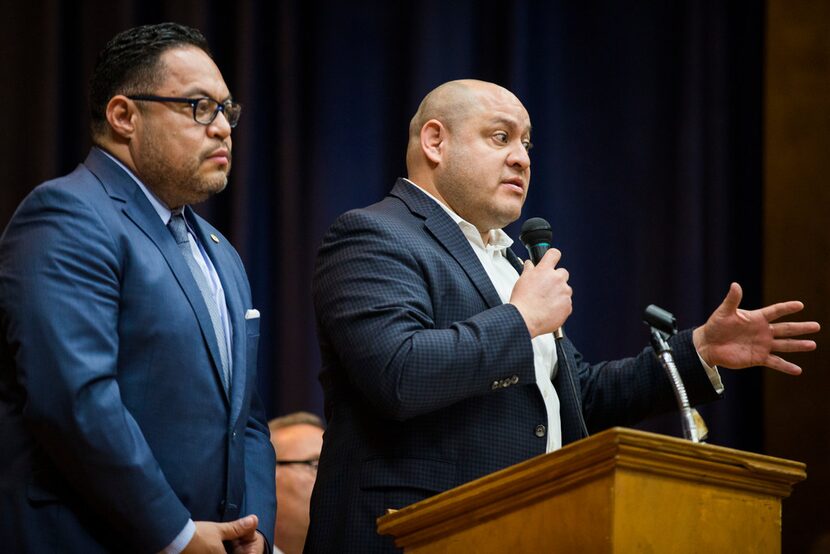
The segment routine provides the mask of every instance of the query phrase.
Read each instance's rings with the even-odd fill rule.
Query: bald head
[[[455,129],[472,115],[481,112],[484,108],[482,101],[483,95],[493,95],[510,98],[519,102],[515,95],[508,90],[496,84],[472,79],[466,79],[446,82],[434,89],[425,96],[411,120],[409,127],[409,138],[407,152],[407,169],[411,175],[421,161],[421,131],[425,124],[431,120],[436,120],[440,122],[450,131]]]

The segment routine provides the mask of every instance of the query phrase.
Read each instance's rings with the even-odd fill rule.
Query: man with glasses
[[[231,131],[240,118],[241,107],[232,98],[200,32],[174,23],[133,28],[116,36],[101,53],[92,78],[90,96],[93,148],[84,162],[70,175],[40,185],[23,201],[0,240],[0,478],[0,550],[20,552],[226,552],[262,553],[269,551],[274,525],[274,455],[260,402],[255,391],[259,314],[251,305],[250,286],[238,255],[226,238],[189,208],[225,188],[232,161]]]
[[[320,418],[310,412],[295,412],[269,421],[271,440],[277,454],[276,485],[277,502],[280,507],[275,526],[274,554],[298,554],[302,553],[309,524],[310,499],[315,480],[323,438],[324,426]]]

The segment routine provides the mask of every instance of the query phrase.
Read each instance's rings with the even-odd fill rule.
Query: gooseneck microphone
[[[534,217],[525,221],[522,225],[520,233],[520,239],[526,248],[533,264],[538,265],[545,253],[551,248],[552,240],[552,230],[550,224],[543,218]],[[557,357],[560,362],[564,361],[567,378],[573,398],[578,408],[577,412],[579,425],[585,438],[589,435],[582,411],[581,399],[577,393],[574,381],[573,372],[566,352],[563,343],[564,334],[562,328],[554,330],[553,334],[556,339]]]

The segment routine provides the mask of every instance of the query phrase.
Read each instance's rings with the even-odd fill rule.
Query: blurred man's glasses
[[[278,465],[303,465],[308,467],[315,471],[318,469],[319,463],[319,459],[313,459],[309,460],[277,460],[276,463]]]
[[[174,97],[170,97],[141,94],[128,96],[129,99],[137,101],[163,102],[184,103],[189,104],[192,108],[194,120],[198,123],[204,125],[208,125],[212,123],[220,111],[223,112],[231,128],[235,128],[239,120],[242,108],[241,104],[229,100],[223,103],[221,103],[209,97],[194,98]]]

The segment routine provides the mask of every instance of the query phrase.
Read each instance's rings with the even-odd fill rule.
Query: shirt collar
[[[167,225],[172,215],[172,211],[156,196],[149,190],[146,186],[128,167],[115,157],[102,148],[95,147],[120,167],[134,180],[145,195],[165,225]]]
[[[487,245],[483,243],[481,235],[476,227],[462,218],[453,210],[427,191],[409,179],[404,177],[405,181],[418,189],[439,205],[452,219],[458,226],[467,239],[472,243],[484,249],[490,249],[494,251],[503,251],[510,247],[514,241],[501,229],[491,229],[489,232],[489,239]]]

